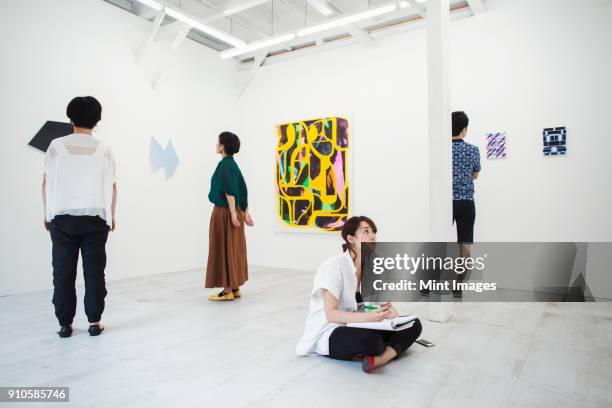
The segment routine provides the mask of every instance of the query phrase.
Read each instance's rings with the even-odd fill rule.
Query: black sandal
[[[56,333],[58,334],[60,338],[66,338],[71,337],[73,330],[71,327],[72,326],[61,326],[60,330]]]
[[[102,327],[98,324],[92,324],[91,326],[90,324],[88,331],[90,336],[97,336],[101,334],[104,329],[104,327]]]

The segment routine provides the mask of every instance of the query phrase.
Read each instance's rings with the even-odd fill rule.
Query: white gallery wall
[[[451,109],[466,111],[471,119],[467,141],[480,147],[483,172],[476,182],[477,219],[474,237],[479,241],[612,241],[612,190],[608,124],[612,106],[612,24],[612,0],[587,0],[578,4],[569,0],[488,0],[486,14],[451,22]],[[431,239],[428,227],[427,75],[425,30],[417,30],[380,40],[373,50],[356,45],[263,66],[240,100],[243,135],[248,139],[240,159],[248,179],[252,209],[258,224],[249,234],[250,263],[312,270],[327,256],[340,250],[339,237],[277,232],[271,225],[277,223],[273,180],[275,124],[325,115],[351,115],[353,142],[352,213],[370,215],[379,225],[379,241],[423,241]],[[568,130],[568,153],[566,157],[543,157],[542,129],[565,125]],[[507,159],[494,161],[486,159],[486,132],[507,131]]]
[[[481,155],[486,156],[486,132],[507,131],[507,160],[483,160],[483,172],[477,183],[477,217],[475,236],[478,241],[612,241],[612,218],[608,215],[612,204],[612,184],[609,180],[612,169],[608,127],[612,104],[612,24],[612,0],[589,0],[578,2],[567,0],[489,0],[487,14],[452,23],[452,108],[466,110],[472,120],[467,140],[480,146]],[[567,157],[544,157],[542,151],[542,128],[567,126]]]
[[[154,46],[137,64],[134,54],[148,36],[151,24],[101,0],[0,1],[0,14],[5,22],[0,26],[0,47],[3,62],[0,66],[0,123],[3,158],[0,162],[3,190],[0,206],[0,295],[51,287],[51,241],[43,226],[43,214],[40,190],[43,172],[44,154],[26,145],[46,120],[66,121],[65,108],[72,97],[79,95],[95,95],[103,106],[103,115],[97,135],[112,146],[116,159],[119,197],[117,215],[117,231],[109,235],[107,278],[111,280],[164,272],[191,269],[205,265],[208,242],[208,221],[211,211],[207,197],[210,177],[218,160],[215,150],[216,137],[220,131],[232,128],[237,121],[235,88],[230,63],[223,62],[210,50],[188,39],[171,56],[154,90],[150,81],[173,38]],[[150,138],[155,136],[163,146],[171,139],[181,161],[173,177],[167,181],[162,169],[153,174],[149,162]]]
[[[65,121],[65,105],[75,94],[98,96],[104,107],[99,136],[113,146],[118,165],[119,206],[117,231],[109,236],[108,280],[204,267],[207,254],[210,205],[207,199],[210,177],[219,158],[214,153],[215,136],[224,129],[237,130],[244,146],[236,158],[248,182],[250,208],[257,226],[247,230],[249,264],[313,271],[324,258],[341,250],[337,234],[279,232],[274,185],[275,125],[286,122],[331,115],[345,116],[351,121],[352,213],[370,215],[378,224],[380,241],[429,241],[427,90],[426,32],[422,29],[379,39],[377,47],[350,46],[263,66],[239,99],[235,88],[233,67],[206,48],[187,39],[176,51],[155,89],[149,80],[171,39],[153,48],[140,63],[133,56],[146,37],[151,24],[100,0],[0,1],[0,13],[6,20],[0,27],[0,49],[4,58],[0,68],[0,121],[4,158],[0,163],[4,192],[0,205],[0,295],[51,287],[51,243],[43,228],[40,194],[43,154],[25,145],[46,120]],[[486,14],[451,22],[451,108],[466,110],[471,120],[467,141],[480,146],[483,170],[476,184],[477,216],[476,239],[480,241],[612,241],[612,184],[607,179],[612,170],[608,149],[608,117],[612,111],[612,0],[559,1],[555,0],[488,0]],[[152,174],[148,160],[150,137],[155,135],[163,145],[170,138],[182,160],[174,177],[167,181],[162,172]],[[567,157],[543,157],[542,128],[565,125],[569,131]],[[507,160],[486,160],[486,131],[507,131]]]
[[[253,228],[249,237],[250,263],[314,270],[325,257],[338,253],[341,241],[338,234],[308,234],[277,231],[278,221],[274,184],[275,124],[327,116],[345,116],[350,122],[352,181],[352,214],[368,215],[377,223],[381,238],[389,240],[428,240],[428,206],[427,77],[425,31],[421,30],[403,36],[386,39],[371,51],[360,47],[348,47],[262,67],[240,100],[243,133],[254,143],[246,143],[241,156],[251,195],[249,202],[261,228]],[[263,160],[265,177],[253,177]]]

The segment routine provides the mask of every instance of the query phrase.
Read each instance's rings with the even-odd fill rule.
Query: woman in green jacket
[[[236,135],[230,132],[222,132],[219,136],[216,150],[222,157],[211,179],[211,188],[208,198],[214,205],[210,223],[209,240],[209,251],[206,272],[205,288],[211,288],[220,287],[224,289],[219,293],[208,297],[210,301],[231,301],[237,298],[241,297],[240,288],[248,279],[248,269],[246,243],[244,225],[253,226],[254,224],[248,210],[248,196],[246,183],[238,166],[233,157],[240,150],[240,140]]]

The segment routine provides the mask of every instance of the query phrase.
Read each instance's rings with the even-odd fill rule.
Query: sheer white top
[[[99,140],[91,136],[83,134],[73,134],[53,140],[47,151],[45,163],[46,187],[46,218],[49,223],[56,215],[93,216],[100,216],[110,227],[112,223],[112,195],[113,185],[116,181],[115,161],[111,149]]]

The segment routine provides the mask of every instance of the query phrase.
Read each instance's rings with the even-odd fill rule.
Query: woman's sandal
[[[362,368],[364,372],[368,373],[372,373],[375,367],[375,360],[374,356],[365,356],[362,361]]]

